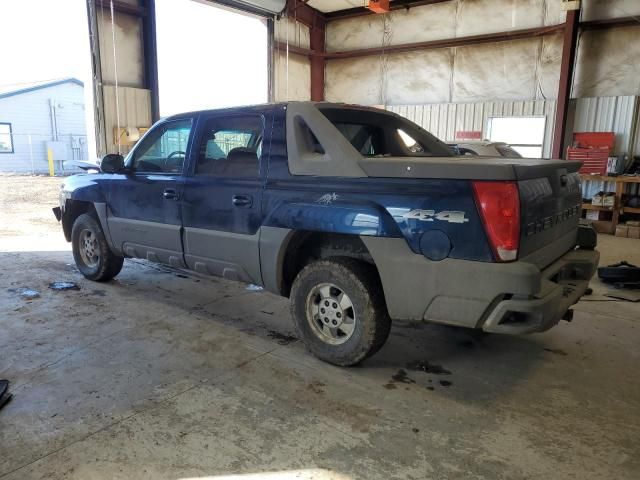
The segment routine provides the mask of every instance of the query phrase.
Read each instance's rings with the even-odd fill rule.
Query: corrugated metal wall
[[[543,147],[543,156],[550,157],[555,109],[555,100],[533,100],[529,101],[498,101],[475,103],[458,103],[414,105],[387,106],[386,108],[413,121],[444,141],[455,141],[455,131],[482,131],[484,139],[487,130],[488,118],[496,116],[546,116],[546,122],[545,135]]]
[[[54,160],[57,173],[63,161],[75,159],[87,160],[84,91],[83,87],[74,83],[63,83],[50,87],[36,90],[0,99],[0,121],[11,123],[12,127],[13,153],[4,153],[0,155],[0,171],[22,173],[48,173],[47,146],[53,139],[52,117],[49,100],[53,100],[56,106],[55,115],[58,139],[60,147],[54,151]]]
[[[575,110],[573,132],[614,132],[616,136],[616,145],[614,153],[619,154],[633,154],[634,147],[631,142],[633,141],[634,113],[637,107],[638,97],[634,96],[619,96],[615,97],[605,97],[583,98],[575,100]]]
[[[482,131],[484,139],[487,132],[488,117],[497,116],[532,116],[543,115],[547,118],[543,150],[543,157],[550,157],[555,109],[555,100],[536,100],[534,101],[497,101],[477,103],[454,103],[387,106],[387,109],[404,116],[418,124],[444,141],[455,141],[455,131]],[[640,104],[639,96],[618,96],[616,97],[600,97],[575,99],[571,101],[571,108],[574,132],[614,132],[616,136],[616,147],[614,153],[632,156],[640,152],[640,125],[634,123]]]

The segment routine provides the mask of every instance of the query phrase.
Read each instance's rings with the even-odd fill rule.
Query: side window
[[[209,175],[229,177],[259,177],[259,160],[261,153],[263,133],[263,122],[261,117],[256,115],[248,116],[215,117],[208,120],[205,125],[204,134],[200,142],[195,175]]]
[[[167,123],[156,129],[147,136],[139,147],[135,150],[133,161],[133,168],[135,172],[150,173],[181,173],[185,158],[187,145],[191,129],[192,120],[178,120]]]
[[[402,129],[397,129],[397,132],[401,139],[405,147],[409,149],[410,152],[415,153],[424,153],[425,151],[424,147],[412,137]]]
[[[0,153],[14,153],[13,141],[11,125],[10,123],[0,123]]]

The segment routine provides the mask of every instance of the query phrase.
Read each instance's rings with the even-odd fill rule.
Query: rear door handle
[[[234,206],[247,208],[252,206],[252,197],[247,195],[234,195],[232,198],[232,202]]]
[[[164,190],[163,195],[164,198],[170,200],[178,200],[179,196],[175,189],[171,189],[169,188]]]

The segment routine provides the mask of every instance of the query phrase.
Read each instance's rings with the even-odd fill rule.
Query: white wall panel
[[[387,17],[387,25],[392,33],[392,44],[399,44],[444,39],[550,25],[556,25],[564,22],[566,15],[560,8],[560,0],[460,0],[396,10],[386,15],[370,15],[339,20],[330,22],[327,27],[327,51],[337,51],[382,46],[383,18]]]
[[[275,101],[305,101],[310,100],[310,63],[308,58],[303,56],[289,53],[288,60],[285,52],[280,52],[275,54],[274,62],[275,72],[275,84],[274,95]]]
[[[456,48],[453,78],[452,102],[469,102],[483,100],[489,98],[498,98],[512,100],[536,97],[537,84],[536,80],[537,74],[536,66],[540,52],[541,39],[528,39],[515,41]]]
[[[602,19],[606,19],[640,15],[640,1],[636,0],[582,0],[582,12],[581,19],[584,21]]]
[[[385,94],[380,103],[385,104],[428,103],[438,103],[450,101],[450,88],[453,57],[451,49],[410,52],[389,56],[387,62],[387,69],[384,85]],[[407,72],[412,72],[408,76]],[[343,100],[348,101],[348,97]]]
[[[579,38],[576,68],[572,93],[572,97],[590,97],[636,95],[640,94],[640,25],[634,26],[582,32]]]
[[[397,54],[387,55],[386,90],[369,88],[381,82],[376,72],[384,60],[383,56],[360,59],[330,60],[327,68],[332,70],[326,82],[332,97],[347,101],[357,98],[364,104],[376,104],[385,100],[389,103],[480,102],[500,98],[507,100],[553,99],[557,96],[563,35],[558,33],[537,38],[447,49],[454,60],[450,66],[445,63],[412,62],[406,59],[420,59],[421,51],[404,58]],[[372,15],[329,22],[327,29],[327,51],[341,51],[382,46],[384,38],[391,45],[460,37],[564,23],[566,16],[559,0],[458,0],[436,4],[397,10],[387,15]],[[572,98],[640,94],[640,25],[628,27],[583,32],[580,37]],[[640,0],[583,0],[582,20],[640,15]],[[362,88],[352,81],[342,82],[353,76],[359,65],[366,65],[370,68],[361,72],[364,77]],[[444,80],[448,68],[453,80],[447,84]],[[341,75],[340,68],[348,69],[348,75]],[[383,35],[386,16],[387,36]],[[363,95],[364,90],[372,92],[372,96]]]
[[[434,50],[402,53],[384,58],[371,56],[351,59],[334,60],[327,63],[325,95],[328,101],[360,103],[365,105],[423,103],[438,103],[450,101],[451,70],[453,61],[451,49]]]
[[[367,105],[377,105],[382,103],[382,78],[379,57],[363,57],[356,59],[335,60],[327,63],[325,81],[325,97],[327,101],[357,103]]]
[[[331,98],[343,101],[354,101],[356,97],[364,104],[412,104],[454,102],[476,102],[499,98],[507,100],[519,100],[556,98],[562,48],[561,33],[537,38],[445,49],[418,51],[407,54],[393,54],[370,57],[328,61],[327,91],[331,92]],[[398,10],[384,16],[373,15],[330,22],[327,28],[327,51],[340,51],[383,46],[384,26],[387,30],[386,43],[392,45],[451,38],[556,24],[564,19],[564,13],[554,1],[538,0],[464,0]],[[384,89],[370,88],[372,83],[381,84],[377,71],[385,64]],[[361,70],[361,85],[349,80],[360,65],[368,65],[368,70]],[[368,97],[362,91],[372,91],[375,95]]]
[[[310,100],[310,59],[304,56],[280,50],[276,50],[273,58],[274,78],[273,95],[275,101],[303,101]],[[277,41],[304,48],[310,48],[310,32],[308,27],[296,21],[292,18],[282,17],[274,23],[274,36]]]
[[[97,8],[97,15],[101,62],[103,82],[107,84],[115,83],[116,60],[119,86],[144,87],[144,67],[142,46],[142,27],[140,18],[124,14],[115,13],[114,20],[115,46],[115,62],[114,58],[114,46],[110,11],[106,8]]]
[[[118,118],[116,106],[119,107],[120,128],[133,127],[150,127],[152,123],[150,104],[150,91],[146,89],[123,87],[118,87],[118,105],[116,105],[116,91],[114,86],[105,86],[103,88],[103,94],[105,117],[108,122],[105,126],[107,153],[116,153],[118,149],[117,142],[115,142],[113,133],[118,124]],[[126,153],[132,148],[127,146],[121,145],[121,153]]]
[[[384,16],[380,15],[366,15],[368,16],[358,17],[336,21],[328,22],[326,29],[326,50],[330,52],[356,49],[374,47],[380,46],[382,42]]]
[[[327,51],[339,51],[382,46],[383,38],[383,29],[385,18],[387,22],[386,26],[391,33],[391,44],[400,44],[451,38],[456,37],[456,16],[457,6],[456,2],[446,2],[432,5],[427,8],[421,7],[407,9],[396,10],[386,15],[370,15],[329,22],[327,26],[326,43]]]
[[[304,48],[310,48],[310,28],[296,21],[293,18],[283,17],[274,23],[274,36],[276,40],[281,42],[286,43]]]
[[[461,37],[489,33],[538,27],[544,25],[545,15],[545,0],[514,1],[510,0],[473,0],[457,2],[458,8],[456,22],[456,36]]]

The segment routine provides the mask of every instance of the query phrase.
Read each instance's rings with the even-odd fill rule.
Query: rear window
[[[453,151],[445,144],[415,124],[398,116],[370,110],[363,110],[352,108],[332,108],[320,108],[321,112],[326,116],[354,148],[363,156],[372,157],[395,156],[399,157],[418,156],[454,156]]]

